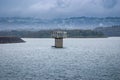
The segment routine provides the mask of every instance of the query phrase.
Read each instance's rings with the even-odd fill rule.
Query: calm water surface
[[[62,49],[58,49],[50,47],[54,45],[54,39],[44,38],[43,39],[37,38],[23,38],[23,39],[28,42],[24,43],[4,44],[0,44],[0,80],[120,80],[120,37],[113,37],[108,38],[78,38],[70,39],[72,38],[64,39],[64,48]]]

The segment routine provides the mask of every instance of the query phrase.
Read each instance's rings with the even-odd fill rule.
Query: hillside
[[[63,18],[49,19],[45,19],[30,17],[24,17],[26,18],[22,17],[0,17],[0,30],[20,30],[20,29],[24,30],[28,29],[26,30],[31,30],[46,29],[59,29],[57,28],[62,29],[93,29],[97,27],[104,26],[119,25],[120,25],[120,17],[107,17],[103,18],[93,17],[77,17]]]
[[[105,27],[100,27],[93,29],[96,31],[104,33],[104,35],[112,37],[113,36],[120,36],[120,25],[116,25],[118,26]]]

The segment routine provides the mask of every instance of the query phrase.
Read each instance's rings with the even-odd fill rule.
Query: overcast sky
[[[17,17],[21,16],[22,17],[32,17],[49,18],[54,18],[69,17],[86,16],[104,17],[109,16],[119,16],[120,18],[120,0],[0,0],[0,17],[15,17],[13,16]]]

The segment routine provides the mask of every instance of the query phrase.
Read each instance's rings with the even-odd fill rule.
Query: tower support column
[[[58,48],[63,48],[63,38],[55,38],[55,47]]]

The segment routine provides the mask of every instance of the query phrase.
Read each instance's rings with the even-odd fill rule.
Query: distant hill
[[[120,25],[115,25],[117,26],[105,27],[100,27],[93,29],[96,31],[104,33],[106,36],[120,36]]]
[[[30,30],[46,29],[59,29],[57,28],[62,29],[93,29],[97,27],[104,26],[120,25],[120,17],[107,17],[103,18],[93,17],[75,17],[65,18],[49,19],[45,19],[30,17],[24,17],[26,18],[18,17],[0,17],[0,30],[20,30],[18,29],[27,30],[25,29]]]

